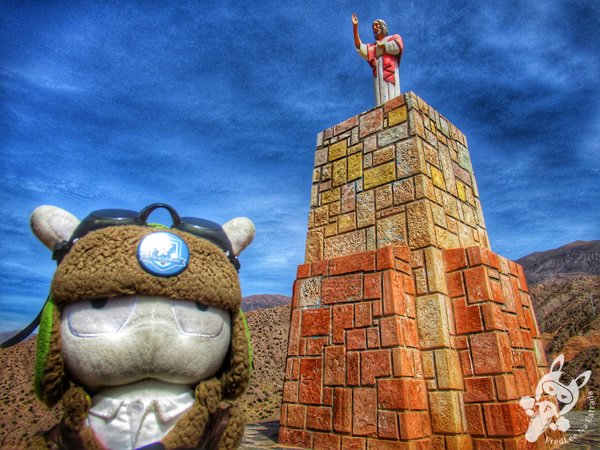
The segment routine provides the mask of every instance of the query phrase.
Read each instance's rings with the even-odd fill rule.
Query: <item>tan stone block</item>
[[[425,173],[426,171],[425,161],[421,141],[415,137],[400,142],[396,144],[396,161],[398,178],[404,178],[408,176]]]
[[[337,222],[336,220],[335,222],[328,224],[323,227],[323,232],[325,237],[328,237],[338,235]]]
[[[314,184],[316,185],[312,185],[311,190],[311,207],[314,207],[318,205],[318,185]]]
[[[366,154],[364,154],[363,159],[363,174],[365,170],[372,167],[372,154],[370,153]]]
[[[317,168],[313,170],[313,174],[312,181],[314,183],[316,183],[320,181],[320,175],[321,169],[319,168]]]
[[[356,223],[355,212],[344,214],[339,217],[338,222],[339,233],[343,233],[357,229],[356,228]]]
[[[439,389],[453,389],[462,390],[464,389],[464,385],[461,360],[457,351],[452,349],[443,349],[434,351],[435,357],[435,364],[437,381]]]
[[[415,134],[421,137],[425,138],[425,129],[424,125],[423,116],[418,111],[414,110],[409,110],[409,130],[411,135]]]
[[[440,206],[432,202],[431,207],[433,220],[435,225],[445,228],[447,227],[446,216],[443,207]]]
[[[328,160],[328,148],[321,148],[316,150],[315,155],[314,166],[316,167],[321,166],[327,162]]]
[[[448,192],[453,195],[457,197],[457,190],[456,181],[452,167],[452,162],[450,157],[449,152],[447,147],[440,145],[440,158],[442,171],[445,179]]]
[[[419,333],[420,346],[423,349],[442,347],[450,347],[451,343],[449,329],[449,320],[447,308],[447,297],[442,294],[431,294],[431,295],[416,297],[416,303],[417,321]]]
[[[311,278],[300,280],[299,293],[299,306],[301,307],[314,306],[319,305],[320,301],[321,291],[321,277],[315,277]]]
[[[349,183],[341,188],[342,190],[341,208],[341,212],[345,213],[356,210],[356,190],[355,183]]]
[[[400,140],[408,137],[408,127],[406,122],[395,126],[387,128],[382,131],[378,133],[377,138],[378,146],[381,148],[396,142]]]
[[[349,182],[356,179],[362,177],[363,171],[362,162],[363,164],[363,157],[361,153],[356,153],[349,156],[347,160],[348,167],[347,168],[347,176]]]
[[[465,186],[462,182],[457,180],[456,182],[457,192],[459,199],[464,202],[467,201]]]
[[[414,187],[413,178],[409,178],[402,180],[393,183],[393,204],[398,205],[406,203],[415,200],[415,191]]]
[[[447,288],[445,274],[445,268],[443,258],[442,251],[434,247],[429,247],[424,249],[425,261],[428,283],[428,289],[430,293],[438,292],[440,293],[447,294]]]
[[[476,215],[476,211],[475,208],[463,203],[464,204],[460,204],[461,210],[462,208],[462,213],[464,220],[465,223],[470,226],[474,228],[476,227],[477,223]]]
[[[366,250],[369,251],[377,249],[376,244],[376,235],[375,226],[372,226],[366,229]]]
[[[324,181],[319,184],[319,192],[322,192],[327,191],[331,189],[331,182],[329,179],[328,181]]]
[[[325,225],[329,223],[329,219],[328,208],[327,206],[321,206],[323,207],[319,207],[314,210],[314,226],[319,227]]]
[[[443,205],[445,213],[450,216],[455,218],[461,220],[458,204],[459,200],[446,192],[440,189],[436,189],[436,195],[437,203]]]
[[[465,427],[465,421],[463,417],[463,410],[458,392],[454,391],[429,392],[429,401],[432,406],[431,411],[432,427],[433,433],[448,434],[457,434],[466,432]]]
[[[407,205],[408,242],[411,249],[421,248],[435,243],[435,232],[431,210],[429,201],[425,200],[420,200]]]
[[[415,287],[417,295],[424,295],[428,293],[427,280],[424,268],[418,268],[413,270],[414,277],[415,283]]]
[[[366,234],[364,230],[358,230],[327,238],[325,238],[324,253],[325,259],[331,259],[339,256],[343,256],[366,251]]]
[[[425,175],[421,174],[414,177],[415,183],[415,195],[417,199],[426,198],[435,201],[435,192],[432,180]]]
[[[426,378],[434,378],[435,376],[434,351],[422,351],[423,371],[423,376]]]
[[[321,169],[321,180],[322,182],[326,181],[331,180],[332,172],[332,164],[325,164]]]
[[[477,245],[473,236],[472,228],[467,225],[463,223],[459,222],[458,225],[459,230],[458,234],[460,243],[460,247],[465,247],[465,248]]]
[[[437,242],[437,246],[440,248],[447,249],[460,247],[460,241],[457,235],[453,233],[446,229],[436,226],[435,229]]]
[[[446,185],[443,174],[440,170],[433,166],[430,166],[430,170],[432,178],[433,185],[441,189],[446,190]]]
[[[340,214],[341,210],[341,202],[337,202],[331,203],[328,205],[329,209],[329,214],[330,222],[336,216]]]
[[[370,190],[362,192],[357,195],[357,203],[356,207],[357,213],[357,224],[358,228],[363,228],[375,224],[375,207],[374,190]]]
[[[423,153],[426,161],[430,163],[432,165],[439,168],[441,167],[439,157],[438,150],[429,144],[427,143],[423,143],[422,148],[423,146]]]
[[[365,190],[380,186],[384,184],[389,183],[395,180],[395,164],[392,162],[368,169],[364,171],[364,188]]]
[[[482,228],[486,228],[484,218],[480,201],[476,198],[475,203],[477,214],[477,224],[481,226]]]
[[[447,216],[446,219],[448,227],[448,231],[456,235],[458,234],[458,221],[455,219]]]
[[[333,202],[338,201],[341,199],[341,193],[339,188],[334,188],[332,189],[322,193],[321,196],[321,203],[324,204],[328,204]]]
[[[373,154],[373,165],[379,165],[386,162],[394,160],[395,152],[395,146],[389,146],[382,149],[376,150]]]
[[[404,212],[402,213],[380,219],[377,223],[377,248],[380,248],[392,245],[406,245],[406,220]]]
[[[347,152],[347,142],[345,139],[329,146],[328,160],[333,161],[346,156]]]
[[[323,247],[324,239],[322,230],[318,229],[314,230],[310,230],[307,235],[305,261],[305,263],[311,263],[315,261],[323,260]]]
[[[388,113],[388,126],[393,126],[406,121],[408,116],[407,109],[406,105],[401,107],[393,110]]]
[[[347,180],[347,163],[346,159],[341,159],[333,162],[332,183],[333,187],[338,186],[345,184]]]
[[[379,210],[391,207],[393,205],[392,184],[387,184],[389,185],[382,186],[375,189],[375,202],[376,210]]]
[[[473,441],[470,435],[460,434],[462,435],[454,435],[446,436],[446,450],[473,450]]]

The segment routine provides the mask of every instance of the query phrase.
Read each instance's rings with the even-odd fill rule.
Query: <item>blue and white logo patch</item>
[[[189,261],[189,250],[185,242],[178,236],[169,232],[155,232],[144,237],[140,243],[137,254],[139,262],[142,268],[151,274],[164,277],[174,276],[186,269]]]

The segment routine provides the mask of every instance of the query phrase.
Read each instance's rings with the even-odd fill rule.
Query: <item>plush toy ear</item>
[[[237,256],[251,243],[255,235],[255,225],[247,218],[243,217],[239,217],[231,220],[224,224],[222,227],[230,241],[231,242],[234,255]]]
[[[74,215],[63,209],[52,206],[44,205],[36,208],[31,215],[30,220],[30,224],[33,232],[38,239],[47,247],[52,251],[56,244],[64,241],[68,241],[76,227],[79,225],[79,221]]]

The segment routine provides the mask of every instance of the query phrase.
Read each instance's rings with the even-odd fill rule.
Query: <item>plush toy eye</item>
[[[172,305],[177,324],[182,334],[193,335],[207,337],[215,337],[219,335],[223,329],[225,321],[230,322],[230,316],[229,311],[212,306],[205,305],[188,301],[179,301],[173,300]]]
[[[84,300],[65,306],[62,315],[64,320],[68,320],[69,329],[73,335],[84,337],[91,337],[111,333],[116,333],[127,323],[135,308],[135,299],[132,297],[121,297],[108,300],[102,299]]]

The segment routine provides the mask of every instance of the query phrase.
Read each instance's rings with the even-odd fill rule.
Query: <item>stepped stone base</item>
[[[394,246],[299,266],[293,294],[290,335],[281,416],[280,443],[307,448],[340,449],[360,448],[429,449],[497,449],[546,448],[543,435],[534,446],[523,437],[530,421],[518,403],[522,396],[533,396],[539,378],[547,372],[547,365],[522,268],[517,264],[479,246],[428,252],[411,252],[407,246]],[[428,267],[427,287],[417,285],[415,273]]]

